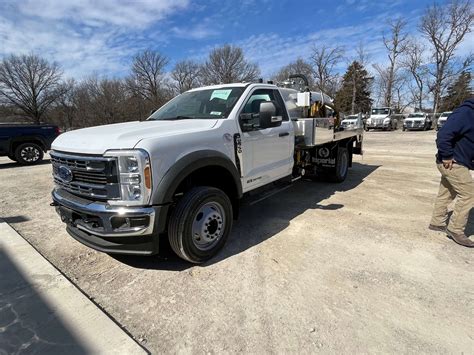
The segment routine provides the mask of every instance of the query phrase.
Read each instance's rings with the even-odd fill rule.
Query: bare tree
[[[365,68],[369,61],[369,55],[366,50],[364,46],[363,42],[359,42],[356,48],[356,55],[352,62],[353,63],[348,64],[349,69],[352,69],[350,75],[352,89],[351,106],[351,114],[356,114],[356,103],[357,99],[360,95],[359,91],[364,91],[370,93],[371,89],[373,85],[374,77],[369,76],[367,71]]]
[[[171,77],[174,79],[175,83],[172,84],[178,93],[182,93],[193,88],[200,86],[201,82],[201,66],[197,63],[191,60],[184,60],[177,63],[171,73]]]
[[[76,90],[76,83],[74,79],[68,79],[62,84],[63,88],[62,90],[63,94],[59,97],[55,106],[55,110],[58,114],[57,117],[60,124],[67,129],[77,127],[75,120],[77,116],[76,114],[77,108],[75,104]]]
[[[36,123],[38,124],[47,111],[57,100],[63,93],[63,88],[61,84],[62,71],[57,63],[51,63],[44,59],[34,54],[27,55],[12,55],[3,59],[0,63],[0,99],[19,109],[23,112]]]
[[[389,67],[378,65],[380,64],[372,64],[373,69],[374,68],[378,75],[377,76],[376,82],[377,100],[376,99],[377,105],[386,105],[387,89],[387,85],[389,78],[390,74],[389,71]]]
[[[449,84],[449,79],[458,74],[458,71],[454,72],[450,67],[457,48],[464,38],[466,34],[470,32],[472,24],[474,20],[474,14],[470,0],[454,0],[446,5],[440,5],[436,3],[427,8],[421,20],[420,27],[420,31],[429,41],[433,50],[433,59],[435,63],[435,70],[432,74],[434,78],[434,82],[431,88],[434,98],[433,110],[435,114],[437,113],[441,97],[444,91]],[[470,65],[465,62],[464,65]]]
[[[311,64],[305,61],[301,58],[298,58],[297,60],[283,67],[275,74],[272,77],[273,80],[278,83],[282,83],[288,79],[290,75],[295,74],[302,74],[306,76],[309,82],[309,86],[311,89],[315,89],[314,78],[314,73]]]
[[[362,66],[366,66],[369,64],[370,56],[365,47],[364,46],[363,41],[359,42],[356,48],[356,55],[354,60],[361,64]]]
[[[413,79],[415,86],[409,84],[412,95],[412,102],[416,104],[418,109],[421,111],[423,110],[423,101],[426,97],[425,86],[427,82],[427,78],[429,71],[425,61],[425,48],[420,42],[411,41],[401,62],[402,67],[406,69],[409,72]]]
[[[393,93],[392,106],[395,110],[395,111],[399,113],[403,113],[407,107],[409,107],[413,102],[410,96],[410,92],[406,90],[408,85],[409,77],[408,73],[402,72],[397,75],[396,79],[393,84],[393,89],[392,87]]]
[[[150,101],[153,105],[158,106],[164,103],[168,98],[163,95],[164,77],[164,70],[168,62],[168,58],[156,51],[147,50],[138,54],[134,57],[131,70],[132,74],[130,78],[128,78],[127,83],[131,91],[145,99]]]
[[[96,77],[90,77],[82,82],[78,85],[74,99],[74,105],[76,106],[77,114],[81,121],[79,126],[89,126],[93,125],[117,123],[136,118],[128,114],[128,91],[125,82],[119,79],[100,79]]]
[[[204,84],[223,84],[235,82],[248,82],[255,81],[260,74],[260,70],[256,64],[247,61],[244,56],[243,50],[239,47],[229,45],[225,45],[222,47],[216,48],[211,51],[208,59],[202,67],[202,75]]]
[[[336,66],[344,59],[344,48],[340,46],[333,47],[329,47],[325,45],[319,46],[315,45],[312,50],[311,60],[314,68],[315,84],[317,89],[327,93],[333,97],[335,93],[339,82],[339,78],[335,71]]]
[[[386,79],[385,104],[386,106],[390,107],[392,103],[393,88],[396,80],[396,72],[398,68],[398,62],[397,64],[398,57],[407,51],[408,42],[408,34],[404,31],[406,26],[406,22],[400,18],[389,22],[390,30],[390,37],[383,36],[383,43],[388,52],[389,65]]]

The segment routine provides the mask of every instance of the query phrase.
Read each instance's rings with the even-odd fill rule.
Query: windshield
[[[350,115],[345,118],[347,119],[358,119],[358,116],[356,115]]]
[[[389,108],[376,108],[372,109],[372,115],[388,115],[390,111]]]
[[[423,118],[424,116],[424,114],[410,114],[409,113],[408,118]]]
[[[447,117],[452,113],[450,112],[446,112],[442,113],[440,117]]]
[[[223,88],[186,92],[176,97],[167,103],[149,117],[148,120],[167,120],[190,119],[213,119],[226,118],[245,89],[244,87],[225,87]]]

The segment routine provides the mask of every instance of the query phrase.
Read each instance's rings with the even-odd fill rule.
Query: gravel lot
[[[458,246],[441,233],[428,231],[427,227],[439,181],[439,175],[434,164],[435,132],[397,132],[370,132],[365,135],[365,157],[357,157],[347,180],[339,185],[305,181],[300,181],[291,188],[253,206],[244,208],[227,245],[218,258],[202,266],[193,266],[180,261],[166,247],[160,257],[114,257],[91,250],[70,238],[50,204],[51,168],[49,162],[35,167],[19,167],[5,158],[0,158],[0,179],[3,192],[0,196],[0,216],[4,218],[46,257],[153,353],[171,352],[198,353],[240,352],[261,353],[309,352],[474,353],[474,295],[473,250]],[[472,235],[474,231],[472,212],[467,232]]]

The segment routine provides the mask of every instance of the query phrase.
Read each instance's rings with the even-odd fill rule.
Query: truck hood
[[[383,114],[385,115],[372,115],[368,118],[373,119],[384,119],[389,117],[390,116]]]
[[[408,117],[405,119],[409,121],[420,122],[424,122],[425,120],[425,118],[423,117]]]
[[[356,124],[358,121],[358,119],[345,119],[341,122],[345,123],[350,124]]]
[[[104,154],[106,150],[115,149],[132,149],[143,139],[178,135],[211,129],[218,121],[214,119],[190,119],[186,120],[166,121],[159,120],[151,121],[137,121],[115,124],[86,128],[73,131],[61,134],[52,144],[52,149],[58,151],[87,154]]]

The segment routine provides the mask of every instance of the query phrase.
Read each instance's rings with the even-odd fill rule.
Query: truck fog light
[[[123,230],[129,230],[132,228],[145,228],[149,226],[150,220],[149,216],[127,217],[121,217],[115,216],[110,219],[111,223],[113,229],[118,231]]]

